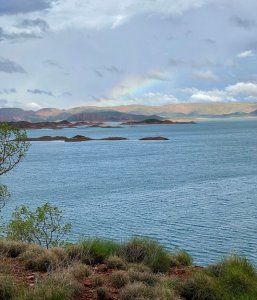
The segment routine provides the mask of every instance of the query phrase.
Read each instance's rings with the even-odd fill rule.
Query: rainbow
[[[110,98],[113,99],[124,99],[128,98],[141,96],[147,93],[156,91],[156,87],[160,86],[161,85],[166,81],[170,79],[170,74],[165,71],[151,71],[145,75],[133,77],[128,77],[124,79],[117,85],[113,88],[109,94]]]

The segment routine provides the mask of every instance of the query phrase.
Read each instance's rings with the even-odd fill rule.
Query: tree
[[[68,223],[64,224],[63,221],[62,211],[58,209],[58,207],[50,205],[49,203],[45,203],[42,207],[37,207],[35,211],[28,210],[30,209],[24,205],[20,207],[17,207],[15,211],[12,216],[13,218],[10,222],[7,227],[7,237],[12,238],[10,239],[18,240],[29,243],[35,243],[47,248],[61,245],[63,242],[63,238],[66,234],[70,232],[72,226]]]
[[[4,185],[0,185],[0,211],[1,213],[1,209],[5,206],[6,199],[10,197],[10,195],[6,186]]]
[[[27,138],[26,132],[12,127],[5,123],[1,123],[0,126],[0,175],[2,175],[13,169],[21,160],[25,155],[30,145],[26,140]],[[6,199],[10,196],[6,186],[0,184],[0,211],[5,206]]]
[[[25,155],[30,145],[26,140],[27,138],[26,132],[15,128],[5,123],[1,123],[0,126],[0,176],[8,172],[14,168],[21,160]]]

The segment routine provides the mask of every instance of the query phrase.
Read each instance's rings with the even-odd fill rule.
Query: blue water
[[[17,168],[1,179],[2,183],[7,184],[12,196],[3,211],[4,219],[8,220],[12,211],[16,206],[24,203],[34,207],[48,201],[58,206],[63,210],[66,220],[72,223],[73,229],[70,239],[75,240],[83,236],[99,236],[122,240],[135,235],[142,235],[156,238],[170,249],[179,247],[189,251],[193,256],[196,263],[205,264],[216,260],[227,254],[234,252],[245,255],[257,264],[257,121],[253,120],[243,121],[201,122],[195,125],[170,125],[128,127],[112,129],[90,128],[54,130],[36,130],[28,132],[30,136],[53,135],[62,135],[71,136],[79,134],[97,138],[111,136],[129,137],[129,141],[96,141],[80,143],[48,142],[34,142],[31,147],[27,156]],[[170,141],[139,141],[138,138],[158,135],[169,137]]]

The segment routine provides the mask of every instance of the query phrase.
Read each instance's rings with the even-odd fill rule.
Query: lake
[[[35,130],[27,132],[29,136],[56,135],[74,136],[78,134],[96,138],[115,136],[128,137],[128,141],[96,141],[77,143],[51,142],[34,142],[22,163],[14,170],[1,178],[1,183],[7,184],[12,195],[2,213],[5,221],[10,217],[11,212],[16,206],[24,203],[34,207],[48,201],[62,208],[66,220],[74,226],[69,240],[76,240],[84,236],[97,236],[123,240],[131,236],[140,235],[156,238],[168,248],[178,247],[189,251],[198,265],[212,262],[227,254],[234,252],[245,255],[257,265],[257,120],[249,120],[198,122],[198,124],[178,125],[129,126],[122,128],[85,128],[54,130]],[[138,137],[159,136],[169,137],[170,141],[139,141]]]

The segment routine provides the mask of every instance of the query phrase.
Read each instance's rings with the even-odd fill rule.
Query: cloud
[[[244,96],[255,97],[257,98],[257,83],[248,82],[244,83],[245,82],[240,82],[234,85],[231,85],[226,88],[226,91],[234,95],[240,95]]]
[[[226,92],[226,91],[216,89],[208,91],[203,91],[195,89],[193,94],[191,95],[190,100],[192,102],[223,102],[227,101],[228,102],[233,102],[237,100],[232,96],[227,93]]]
[[[46,95],[51,97],[55,97],[53,93],[51,91],[47,91],[38,89],[28,89],[27,92],[30,93],[40,95]]]
[[[38,18],[36,19],[26,19],[22,20],[18,26],[18,27],[22,28],[31,29],[37,28],[42,32],[47,32],[45,31],[49,30],[49,26],[47,22],[45,20]]]
[[[246,30],[250,30],[254,28],[256,26],[256,22],[254,20],[243,18],[239,16],[233,16],[232,18],[231,16],[231,21],[236,25],[239,27],[240,27]]]
[[[197,69],[201,68],[214,66],[214,62],[213,64],[212,62],[207,60],[203,61],[185,60],[178,59],[172,58],[169,60],[169,64],[171,67],[180,68],[186,68]]]
[[[200,79],[206,80],[209,81],[217,81],[219,80],[218,76],[213,73],[213,72],[209,70],[205,71],[202,71],[198,70],[200,71],[196,71],[192,74],[196,77]]]
[[[49,8],[48,12],[45,16],[47,23],[55,30],[61,30],[65,28],[110,28],[114,29],[122,25],[127,21],[136,16],[149,14],[160,15],[179,15],[191,9],[198,8],[213,0],[179,0],[175,1],[159,0],[125,0],[127,1],[113,0],[104,1],[100,0],[64,0],[60,1],[40,0],[9,0],[10,4],[2,6],[2,14],[13,14],[44,10]]]
[[[0,108],[4,108],[7,107],[8,101],[5,99],[0,99]]]
[[[243,52],[242,52],[237,55],[238,58],[242,58],[253,57],[254,55],[253,51],[252,50],[248,50]]]
[[[15,15],[21,13],[28,13],[36,11],[44,10],[50,8],[52,3],[56,1],[50,0],[1,0],[0,3],[0,15]]]
[[[92,99],[96,101],[101,102],[101,105],[117,105],[117,103],[120,105],[142,104],[143,105],[157,105],[155,104],[161,105],[173,103],[179,103],[179,100],[174,96],[175,95],[156,92],[157,93],[151,92],[150,93],[146,93],[142,95],[139,97],[133,97],[132,95],[128,95],[126,98],[122,99],[112,99],[100,98],[92,96]]]
[[[0,42],[2,41],[15,40],[24,39],[39,38],[39,36],[35,33],[31,32],[31,33],[26,32],[12,33],[8,33],[3,30],[4,29],[0,27]]]
[[[117,67],[112,65],[112,66],[107,67],[109,66],[107,66],[103,67],[103,69],[111,73],[113,73],[120,74],[124,72],[118,68]]]
[[[103,76],[102,72],[98,71],[100,70],[95,69],[94,71],[97,76],[102,78]]]
[[[43,62],[45,63],[45,64],[50,66],[53,67],[60,69],[63,69],[61,65],[57,62],[54,60],[49,59]]]
[[[17,93],[16,89],[15,88],[11,88],[9,89],[5,88],[1,90],[0,89],[0,94],[8,94],[6,95]]]
[[[190,88],[182,89],[181,92],[185,93],[190,95],[189,100],[191,102],[225,102],[248,101],[257,101],[257,83],[247,82],[239,82],[235,84],[227,86],[225,89],[221,90],[220,89],[206,90],[206,91],[195,88]]]
[[[0,72],[9,73],[26,73],[25,69],[23,67],[16,63],[8,59],[0,57]]]

